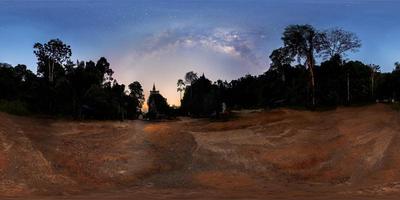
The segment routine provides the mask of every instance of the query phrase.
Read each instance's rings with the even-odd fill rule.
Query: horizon
[[[179,105],[179,94],[176,90],[176,81],[188,71],[194,71],[200,74],[204,74],[213,81],[220,79],[229,81],[243,76],[247,74],[260,75],[269,68],[269,55],[272,50],[282,45],[281,37],[284,27],[291,24],[310,24],[319,29],[339,27],[355,33],[362,40],[362,46],[358,52],[348,54],[348,59],[361,61],[367,64],[379,64],[383,72],[392,71],[394,62],[398,61],[400,38],[400,27],[396,26],[396,8],[400,6],[400,2],[388,0],[384,1],[371,0],[367,1],[354,0],[326,1],[303,0],[299,1],[197,1],[118,1],[118,5],[111,1],[64,1],[18,0],[16,1],[0,1],[0,43],[4,45],[0,50],[0,61],[14,65],[25,64],[36,74],[36,59],[33,53],[33,43],[44,42],[57,37],[72,46],[72,60],[96,61],[103,56],[107,58],[115,72],[114,77],[126,86],[133,81],[141,82],[147,99],[153,82],[171,105]]]

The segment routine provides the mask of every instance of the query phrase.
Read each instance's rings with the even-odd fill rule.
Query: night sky
[[[218,78],[229,81],[247,74],[259,75],[268,69],[268,56],[272,50],[282,45],[280,38],[285,26],[292,24],[310,24],[319,29],[339,27],[357,34],[362,41],[362,47],[359,52],[349,54],[347,58],[360,60],[367,64],[379,64],[383,71],[392,71],[394,62],[400,61],[400,18],[399,13],[400,1],[394,0],[246,0],[183,1],[167,0],[126,1],[110,0],[89,1],[67,0],[62,1],[26,0],[0,0],[0,61],[12,64],[25,64],[36,73],[36,60],[33,53],[33,45],[36,41],[42,43],[54,38],[59,38],[71,46],[74,60],[97,60],[102,56],[107,58],[115,72],[114,76],[121,83],[128,84],[136,79],[141,82],[147,95],[153,83],[168,100],[170,104],[178,105],[179,95],[176,91],[176,81],[188,71],[193,70],[214,80]]]

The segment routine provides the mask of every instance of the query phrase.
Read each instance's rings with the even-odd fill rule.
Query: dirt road
[[[82,122],[21,117],[0,113],[0,194],[1,198],[43,199],[234,199],[396,199],[400,193],[400,114],[387,106],[379,104],[373,106],[350,108],[340,108],[334,111],[318,112],[300,111],[281,109],[265,112],[248,112],[238,113],[239,117],[227,122],[211,122],[207,120],[182,119],[172,122],[159,122],[155,123],[140,121],[110,122]]]

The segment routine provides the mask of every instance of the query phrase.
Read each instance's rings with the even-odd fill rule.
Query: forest
[[[38,43],[34,44],[34,53],[37,58],[37,72],[36,74],[31,71],[24,65],[18,65],[14,67],[7,64],[0,64],[0,106],[1,110],[16,114],[39,114],[57,116],[72,117],[78,119],[135,119],[140,113],[144,100],[143,89],[139,82],[135,81],[129,84],[127,88],[124,84],[119,84],[113,77],[113,72],[107,59],[102,56],[97,62],[91,61],[78,61],[74,64],[70,59],[72,54],[71,47],[65,44],[60,39],[54,39],[44,44]]]
[[[380,72],[380,66],[372,64],[366,64],[360,61],[346,59],[349,52],[356,52],[361,46],[361,42],[356,34],[344,30],[340,28],[333,28],[326,30],[318,30],[310,25],[289,25],[284,30],[282,36],[282,47],[276,49],[269,55],[270,61],[270,66],[266,66],[266,72],[258,76],[247,75],[236,80],[228,81],[218,80],[214,82],[204,76],[192,71],[188,72],[183,78],[177,81],[177,90],[181,95],[181,105],[178,109],[170,107],[160,93],[155,97],[149,97],[148,106],[157,106],[157,113],[161,113],[163,117],[181,115],[196,117],[218,117],[227,110],[236,109],[271,108],[284,107],[302,108],[312,110],[373,103],[378,101],[387,102],[397,102],[400,97],[400,64],[395,62],[393,72]],[[68,117],[76,119],[135,119],[142,114],[142,107],[145,102],[142,86],[139,82],[133,81],[127,87],[116,80],[113,76],[114,72],[106,58],[102,57],[95,61],[71,61],[72,48],[59,39],[53,39],[45,43],[36,43],[33,47],[33,52],[37,59],[37,73],[30,71],[26,65],[21,64],[14,66],[0,62],[0,110],[10,113],[24,115],[31,114],[51,116]],[[149,113],[148,118],[158,118],[154,113]]]
[[[334,28],[320,31],[309,25],[290,25],[285,28],[282,37],[283,46],[272,51],[269,57],[271,64],[266,72],[257,76],[248,75],[229,82],[220,80],[213,82],[203,75],[199,77],[196,72],[188,72],[183,79],[179,79],[177,83],[178,92],[184,93],[181,103],[182,112],[194,116],[206,116],[213,115],[218,116],[222,110],[221,104],[226,104],[228,109],[246,109],[287,107],[313,110],[330,109],[340,106],[363,105],[378,102],[389,102],[393,103],[399,101],[400,87],[400,63],[396,62],[392,72],[380,72],[380,66],[373,64],[366,64],[360,61],[346,59],[347,52],[355,52],[361,47],[361,43],[356,34],[346,31],[340,28]],[[320,61],[320,65],[316,65],[316,61]]]

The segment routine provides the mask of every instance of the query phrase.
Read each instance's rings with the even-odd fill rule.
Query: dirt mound
[[[215,197],[215,199],[254,196],[254,198],[269,196],[278,197],[286,197],[278,191],[285,191],[289,195],[329,194],[335,197],[350,197],[356,195],[391,195],[399,193],[400,171],[400,128],[399,113],[384,105],[375,105],[367,107],[341,108],[333,111],[319,112],[298,111],[283,109],[265,112],[242,112],[238,118],[225,122],[211,122],[207,120],[198,120],[184,119],[180,121],[156,123],[140,121],[112,122],[84,122],[18,117],[0,113],[0,196],[18,196],[71,194],[80,195],[100,192],[110,194],[110,198],[137,196],[156,198],[186,198]],[[150,193],[161,192],[160,196],[154,197]],[[109,191],[121,191],[114,195]],[[108,195],[99,195],[105,199]],[[231,193],[232,189],[238,193]]]

